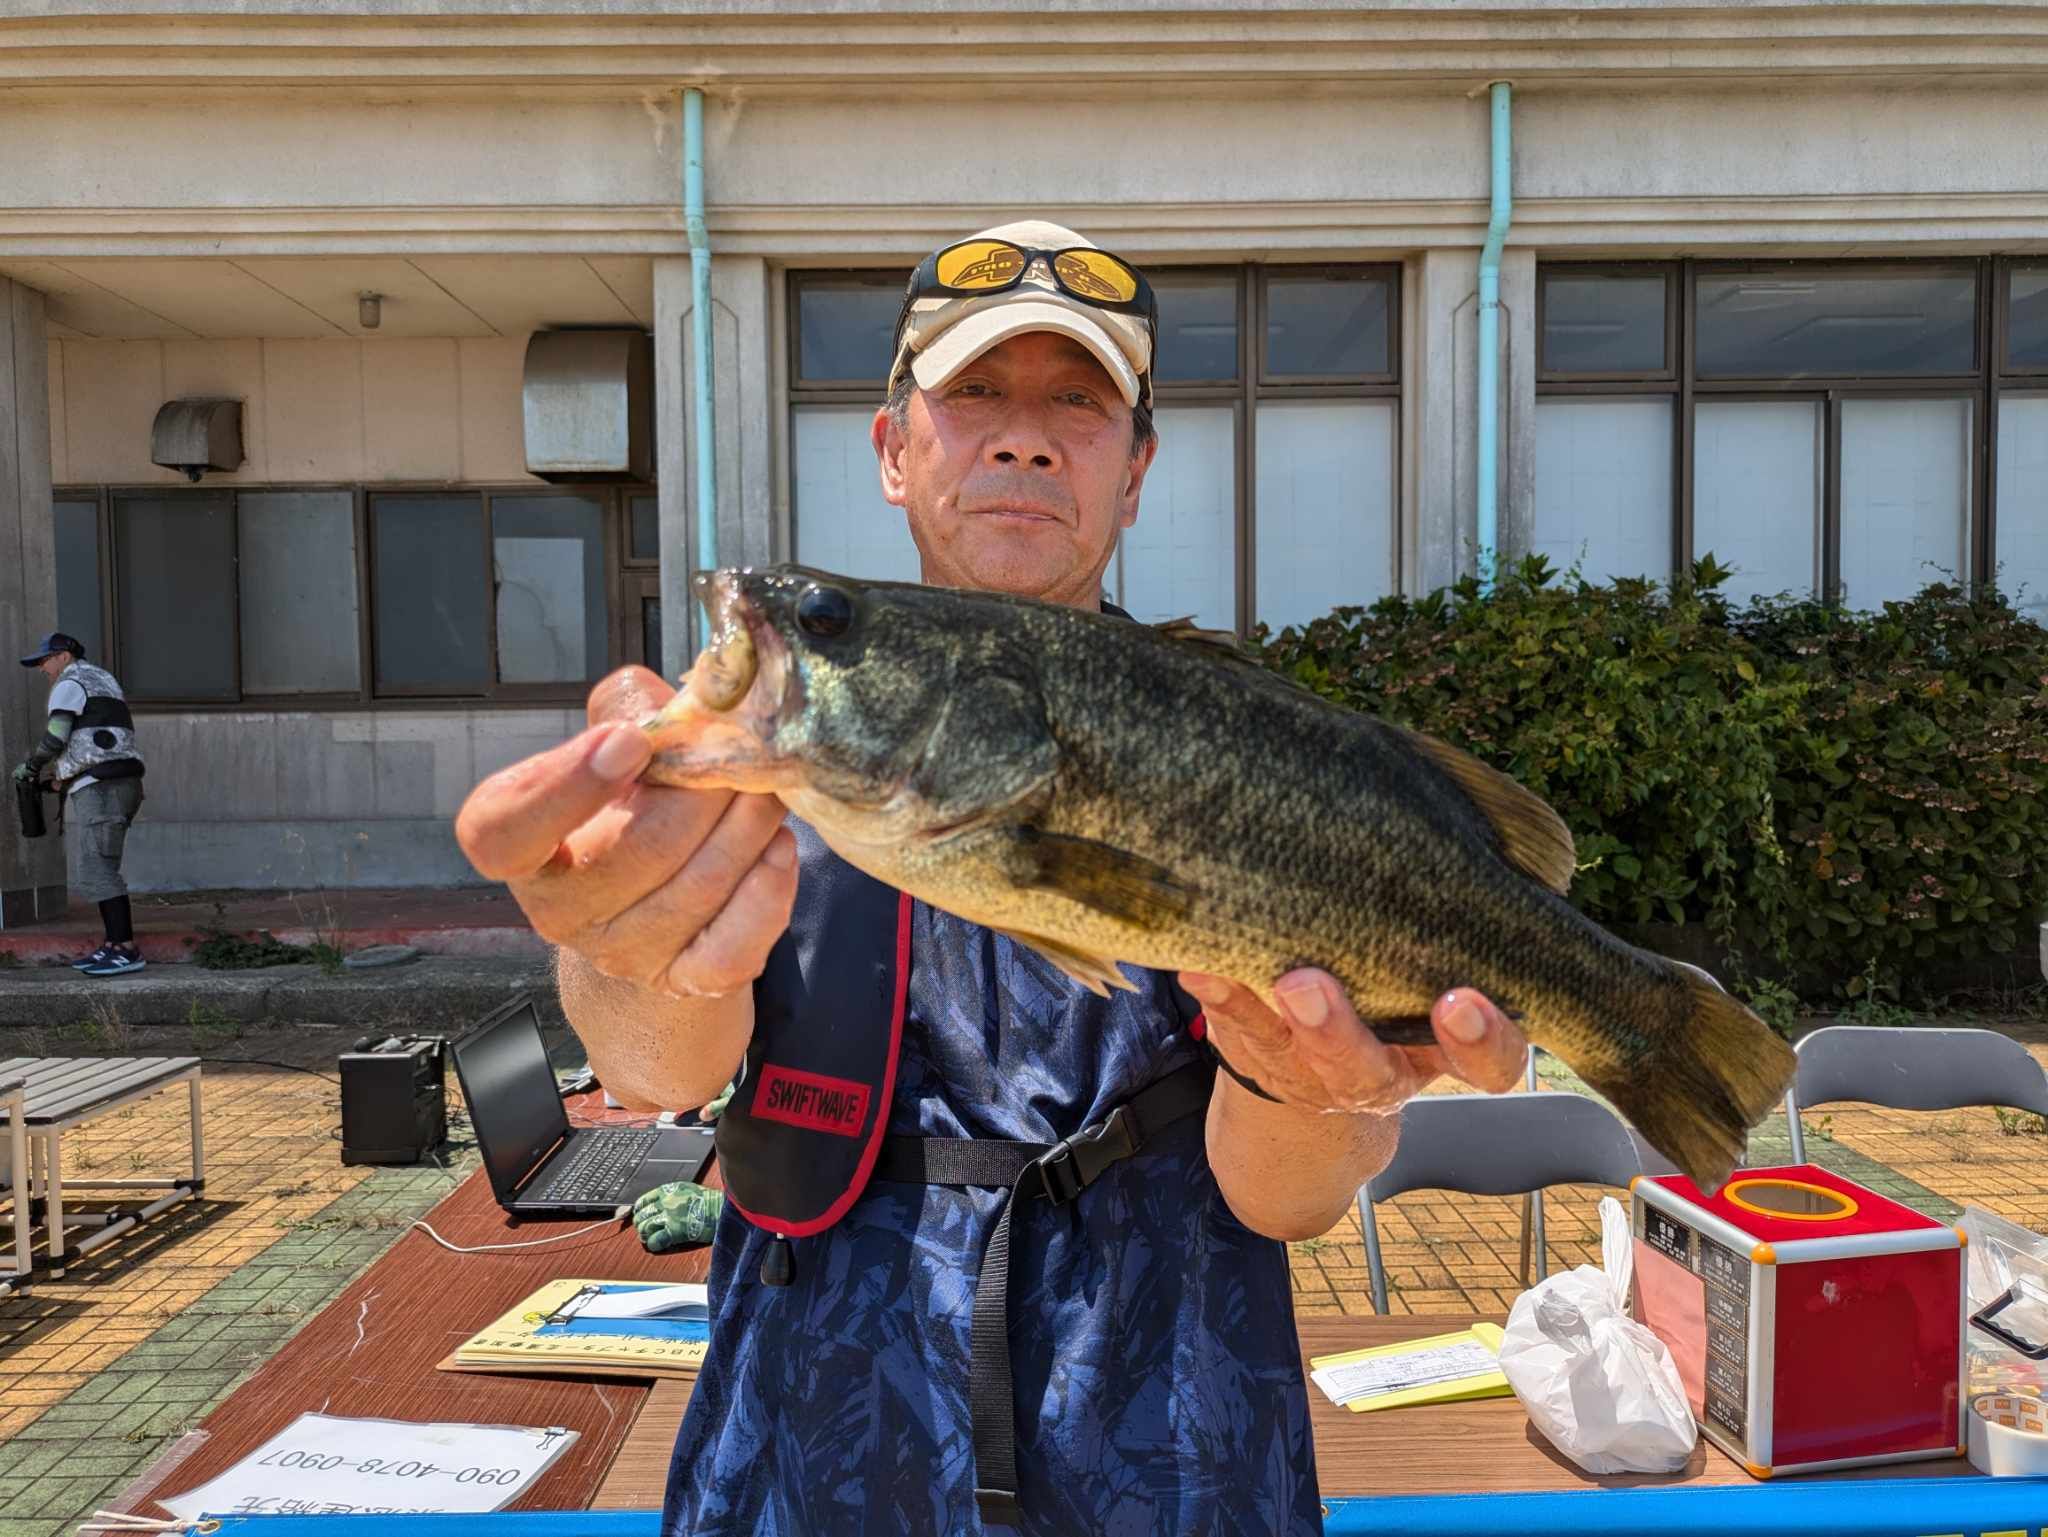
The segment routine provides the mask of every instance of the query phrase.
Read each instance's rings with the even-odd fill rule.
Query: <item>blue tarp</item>
[[[1831,1533],[1876,1537],[1981,1537],[2040,1530],[2048,1524],[2048,1479],[1966,1477],[1773,1482],[1753,1486],[1653,1488],[1596,1491],[1331,1499],[1326,1524],[1327,1537],[1496,1537],[1502,1533],[1680,1537],[1810,1537]],[[659,1537],[658,1512],[529,1512],[460,1516],[267,1516],[222,1518],[219,1537],[347,1537],[358,1531],[410,1537]]]

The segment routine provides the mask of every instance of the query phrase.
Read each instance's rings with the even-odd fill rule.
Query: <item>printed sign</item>
[[[482,1513],[500,1509],[530,1485],[577,1437],[572,1430],[426,1423],[308,1414],[302,1415],[225,1472],[193,1490],[158,1500],[180,1520],[227,1515]]]

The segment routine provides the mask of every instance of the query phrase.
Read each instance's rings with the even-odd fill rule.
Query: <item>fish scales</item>
[[[1715,1184],[1741,1155],[1744,1131],[1781,1097],[1793,1060],[1785,1044],[1702,973],[1629,945],[1579,913],[1559,894],[1571,873],[1570,835],[1536,796],[1446,745],[1316,698],[1186,624],[1158,627],[997,595],[853,580],[785,566],[698,579],[724,643],[707,649],[683,694],[650,725],[658,752],[653,778],[774,791],[848,861],[934,905],[1018,936],[1094,987],[1125,985],[1113,962],[1230,976],[1272,1002],[1272,982],[1299,965],[1328,969],[1365,1019],[1414,1020],[1450,987],[1474,986],[1520,1017],[1528,1037],[1566,1060],[1690,1174]]]

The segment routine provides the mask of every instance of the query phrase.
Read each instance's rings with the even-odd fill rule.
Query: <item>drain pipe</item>
[[[1504,80],[1490,84],[1491,156],[1490,216],[1479,264],[1477,476],[1477,517],[1478,575],[1482,594],[1492,591],[1496,574],[1498,535],[1499,354],[1500,268],[1503,248],[1512,217],[1511,140],[1511,85]]]
[[[705,571],[716,567],[716,498],[711,254],[705,218],[703,91],[689,87],[683,100],[684,212],[691,259],[694,404],[694,443],[697,514],[696,567]],[[709,644],[709,614],[699,609],[699,645]]]

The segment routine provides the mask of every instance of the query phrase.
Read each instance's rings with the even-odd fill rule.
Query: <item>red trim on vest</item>
[[[839,1221],[865,1188],[879,1154],[880,1144],[889,1119],[906,1010],[910,965],[912,900],[908,893],[899,893],[898,919],[895,952],[895,974],[889,1050],[874,1127],[852,1180],[838,1199],[821,1216],[803,1223],[786,1223],[748,1211],[727,1195],[728,1202],[751,1224],[785,1238],[813,1236]]]
[[[1190,1038],[1198,1044],[1206,1039],[1206,1022],[1205,1015],[1198,1014],[1189,1024],[1187,1028]]]
[[[750,1106],[752,1115],[805,1129],[858,1139],[865,1124],[870,1101],[869,1086],[855,1081],[801,1071],[764,1062]]]

